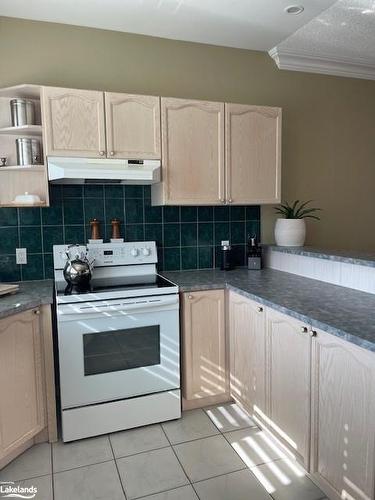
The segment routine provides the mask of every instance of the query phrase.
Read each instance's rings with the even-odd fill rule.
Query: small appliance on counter
[[[232,254],[232,250],[230,244],[228,240],[223,240],[225,241],[221,241],[221,264],[220,269],[226,271],[234,269]]]
[[[70,441],[165,421],[181,417],[179,302],[178,287],[156,273],[157,251],[155,241],[143,242],[107,243],[76,246],[69,252],[79,255],[80,259],[95,260],[90,286],[85,289],[77,287],[66,287],[67,257],[68,245],[53,246],[56,298],[57,328],[63,441]]]
[[[247,259],[247,268],[250,270],[258,270],[262,269],[262,248],[258,244],[256,236],[250,236],[250,234],[248,238]]]

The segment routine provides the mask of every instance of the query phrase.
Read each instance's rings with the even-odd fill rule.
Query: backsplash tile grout
[[[227,239],[231,241],[237,265],[245,265],[245,259],[247,234],[255,232],[259,239],[260,231],[260,206],[209,206],[185,207],[175,206],[151,207],[151,195],[149,186],[75,185],[51,186],[51,208],[0,208],[0,281],[12,281],[49,278],[53,277],[52,260],[52,244],[86,243],[90,235],[89,218],[97,217],[101,222],[101,230],[104,240],[108,240],[111,228],[110,220],[117,216],[121,221],[121,231],[126,241],[156,240],[159,251],[159,270],[208,269],[219,265],[220,240]],[[21,266],[15,263],[15,251],[17,247],[27,247],[28,264]]]

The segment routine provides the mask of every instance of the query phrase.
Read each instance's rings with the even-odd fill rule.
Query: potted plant
[[[275,227],[275,241],[278,246],[303,246],[305,241],[306,229],[305,219],[308,218],[320,220],[318,216],[313,214],[322,209],[317,208],[307,207],[312,200],[301,202],[297,200],[291,205],[287,202],[286,202],[275,208],[276,213],[284,217],[277,219]]]

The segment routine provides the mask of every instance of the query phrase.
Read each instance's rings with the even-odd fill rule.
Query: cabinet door
[[[311,472],[330,498],[361,500],[375,499],[375,353],[362,349],[331,335],[318,330],[313,342],[313,395],[312,460]]]
[[[231,204],[267,203],[280,202],[281,158],[281,109],[237,104],[226,104],[226,123],[225,127],[226,147],[226,197]]]
[[[182,300],[183,322],[183,395],[186,400],[191,400],[219,396],[228,392],[228,386],[225,331],[224,290],[210,290],[183,294]]]
[[[105,99],[107,146],[107,156],[117,158],[144,159],[160,159],[160,98],[153,96],[136,95],[105,92]]]
[[[234,292],[229,292],[229,327],[230,349],[230,384],[231,396],[251,415],[255,415],[260,412],[265,413],[265,381],[266,373],[265,369],[266,351],[266,329],[265,314],[263,306]]]
[[[30,310],[4,319],[0,321],[0,392],[1,396],[0,415],[0,460],[5,457],[41,431],[45,425],[45,416],[42,379],[42,359],[39,323],[39,316]]]
[[[45,146],[45,155],[50,156],[87,157],[98,157],[105,156],[105,131],[104,100],[103,93],[96,91],[43,87],[42,92],[42,106]]]
[[[185,205],[214,204],[221,203],[224,199],[224,103],[165,98],[161,98],[162,126],[162,199],[155,201],[160,203]]]
[[[273,432],[293,453],[300,462],[307,468],[309,464],[310,440],[311,356],[311,339],[307,326],[295,319],[267,308],[268,347],[269,359],[268,376],[269,418],[268,424]]]

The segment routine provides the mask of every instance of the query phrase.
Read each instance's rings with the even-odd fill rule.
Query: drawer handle
[[[308,328],[306,326],[302,326],[301,329],[301,333],[307,333],[308,332]]]
[[[263,310],[263,307],[259,306],[258,308],[257,306],[257,311],[259,312],[263,312],[264,308]]]
[[[316,337],[317,335],[317,331],[311,329],[309,333],[310,336],[312,337]]]

